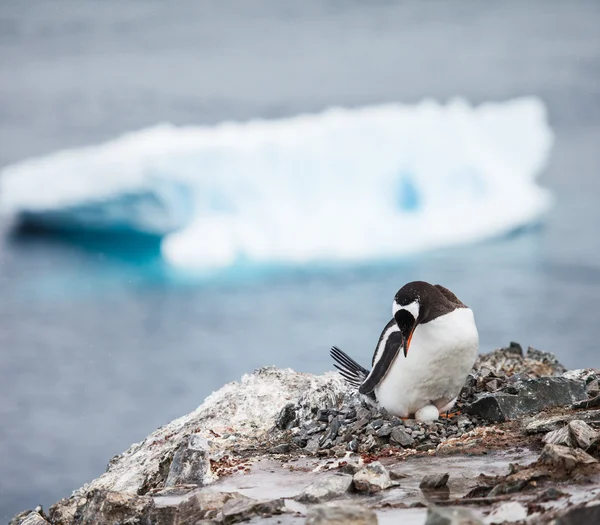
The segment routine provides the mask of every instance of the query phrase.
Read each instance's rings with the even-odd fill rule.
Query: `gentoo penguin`
[[[440,413],[449,411],[454,404],[467,376],[474,364],[478,352],[479,338],[472,311],[449,290],[441,285],[432,285],[423,281],[414,281],[403,286],[396,294],[393,303],[393,319],[388,322],[381,334],[372,359],[372,370],[368,371],[336,347],[332,347],[331,354],[341,375],[361,393],[376,401],[391,414],[403,417],[414,417],[421,421],[438,419]]]

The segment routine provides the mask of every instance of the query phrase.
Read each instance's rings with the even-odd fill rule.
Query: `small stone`
[[[316,420],[320,422],[323,422],[328,423],[329,421],[329,411],[325,409],[319,409],[317,413]]]
[[[432,506],[428,508],[426,521],[424,525],[484,525],[484,523],[471,511],[465,508]]]
[[[192,434],[185,439],[176,451],[173,458],[165,484],[165,487],[184,484],[193,484],[199,486],[203,486],[212,482],[215,478],[211,471],[209,453],[209,445],[207,440],[203,437],[197,434]]]
[[[307,442],[306,447],[305,445],[305,450],[312,454],[316,453],[319,449],[319,445],[320,437],[318,436],[312,436]]]
[[[503,503],[492,510],[486,519],[487,524],[497,524],[507,522],[515,522],[525,520],[527,516],[527,509],[521,504],[515,501]]]
[[[546,444],[539,458],[539,462],[553,466],[556,468],[562,469],[569,471],[580,465],[597,463],[597,460],[585,452],[579,449],[572,449],[565,446],[550,444]]]
[[[550,487],[540,494],[535,500],[539,502],[544,502],[555,501],[561,498],[570,496],[570,494],[561,491],[553,487]]]
[[[353,452],[357,452],[358,450],[359,444],[357,439],[355,438],[348,443],[347,449]]]
[[[586,390],[590,396],[595,396],[599,394],[600,394],[600,384],[597,378],[595,378],[588,382],[586,386]]]
[[[572,420],[568,426],[572,442],[581,449],[587,450],[594,441],[598,438],[600,433],[581,420]]]
[[[413,437],[406,432],[406,430],[400,427],[396,427],[391,431],[390,438],[391,441],[400,445],[404,447],[409,447],[413,445],[414,441]]]
[[[340,496],[346,493],[352,485],[353,481],[353,475],[343,474],[332,475],[319,478],[303,490],[303,491],[296,499],[301,502],[314,503],[320,503]]]
[[[336,438],[341,427],[341,419],[338,415],[332,419],[331,424],[327,432],[324,436],[323,442],[329,440],[333,442]]]
[[[376,435],[379,437],[385,437],[389,436],[392,432],[392,427],[388,424],[387,423],[377,430]]]
[[[272,454],[286,454],[290,452],[291,448],[289,444],[287,443],[282,443],[269,449],[268,452]]]
[[[359,505],[344,503],[331,503],[333,504],[317,505],[312,507],[308,510],[305,525],[377,525],[378,521],[375,511]]]
[[[528,480],[519,479],[496,484],[489,493],[487,497],[496,497],[502,495],[514,493],[522,491],[528,484]]]
[[[276,420],[276,426],[281,430],[286,430],[292,423],[296,419],[296,415],[295,406],[293,403],[287,403],[284,407],[280,412]]]
[[[390,476],[387,470],[380,462],[376,461],[369,464],[360,469],[354,476],[354,487],[358,492],[375,493],[386,489],[392,485]]]
[[[491,392],[495,392],[499,390],[502,385],[500,381],[497,379],[493,379],[489,381],[488,381],[485,386],[487,391]]]
[[[371,422],[371,426],[376,430],[382,427],[383,425],[383,419],[376,419]]]
[[[292,438],[292,442],[297,446],[300,448],[305,448],[307,445],[308,440],[304,437],[300,436],[295,436],[297,437]]]
[[[561,445],[569,447],[573,447],[571,440],[568,426],[564,426],[563,428],[549,432],[542,439],[543,443]]]
[[[371,416],[371,411],[363,407],[362,407],[357,410],[356,415],[357,419],[365,419],[370,420]]]
[[[355,433],[360,431],[360,430],[368,425],[369,421],[367,418],[360,418],[352,425],[351,430]]]
[[[449,473],[439,474],[432,474],[424,476],[419,486],[422,489],[438,489],[443,487],[447,484],[449,477]]]

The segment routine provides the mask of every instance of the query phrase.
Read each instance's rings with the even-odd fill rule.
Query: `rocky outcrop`
[[[600,479],[598,435],[600,409],[575,410],[572,404],[593,400],[598,394],[598,373],[594,369],[566,372],[553,356],[529,348],[526,354],[515,344],[480,357],[460,394],[455,413],[434,422],[402,420],[368,403],[334,373],[317,376],[272,368],[261,369],[213,393],[197,410],[164,426],[110,461],[106,473],[51,507],[47,515],[40,510],[17,515],[10,525],[63,525],[120,524],[142,525],[227,524],[284,514],[288,523],[377,523],[376,512],[392,512],[445,499],[444,507],[430,509],[427,519],[429,523],[469,523],[480,518],[460,507],[473,503],[498,516],[518,513],[516,505],[501,507],[508,496],[523,495],[525,504],[543,514],[559,518],[561,507],[543,507],[549,501],[561,501],[568,496],[544,482],[582,483]],[[498,452],[496,462],[505,466],[506,472],[476,477],[484,463],[471,466],[477,455]],[[521,468],[510,460],[505,451],[542,450],[541,454],[530,451],[529,464]],[[462,458],[458,464],[451,459],[457,455]]]

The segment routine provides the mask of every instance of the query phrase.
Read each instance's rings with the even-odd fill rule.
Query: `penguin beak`
[[[414,316],[409,312],[405,310],[398,310],[395,315],[394,318],[399,328],[402,335],[402,347],[405,358],[407,357],[412,337],[415,329],[418,323]]]
[[[413,327],[408,335],[408,337],[404,337],[403,340],[403,352],[406,359],[408,352],[413,333],[414,333],[414,327]]]

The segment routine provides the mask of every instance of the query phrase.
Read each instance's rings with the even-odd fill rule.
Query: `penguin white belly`
[[[412,337],[407,357],[400,352],[390,367],[386,375],[375,389],[378,402],[392,414],[402,417],[409,417],[426,405],[434,405],[439,409],[457,397],[477,357],[479,339],[472,311],[467,308],[460,308],[427,323],[417,325]]]

